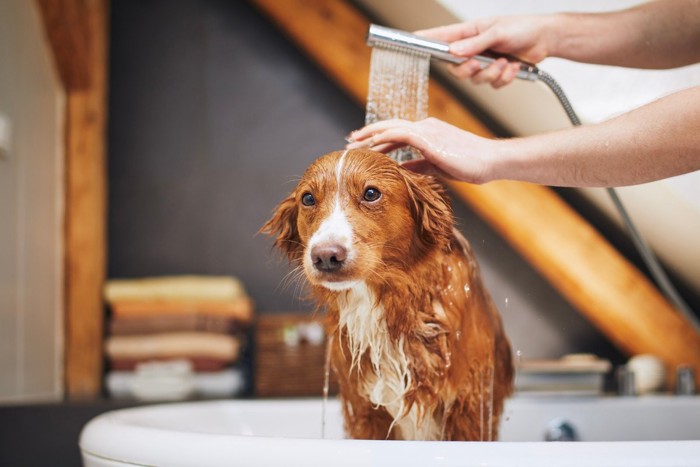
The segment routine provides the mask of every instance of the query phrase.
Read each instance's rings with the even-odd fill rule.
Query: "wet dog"
[[[443,186],[433,178],[408,171],[383,154],[361,149],[332,152],[311,164],[292,193],[278,205],[273,216],[261,230],[275,237],[275,245],[285,252],[291,262],[304,270],[314,300],[327,314],[327,330],[332,339],[332,366],[338,379],[347,433],[353,438],[368,439],[451,440],[495,440],[505,398],[512,392],[513,372],[510,346],[496,309],[480,278],[478,265],[467,241],[454,227],[450,200]]]

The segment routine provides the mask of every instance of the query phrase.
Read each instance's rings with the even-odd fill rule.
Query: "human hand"
[[[417,122],[395,119],[376,122],[352,133],[349,138],[347,149],[367,148],[386,153],[406,145],[412,146],[420,151],[425,159],[407,161],[401,165],[414,171],[475,183],[484,183],[492,179],[492,160],[500,141],[483,138],[434,118],[429,118]]]
[[[506,16],[471,20],[451,25],[418,31],[415,34],[432,39],[450,43],[450,52],[461,57],[472,57],[490,51],[511,55],[529,63],[538,63],[551,54],[550,36],[548,25],[554,17],[546,16]],[[521,65],[517,62],[510,62],[504,58],[500,58],[482,70],[481,63],[473,59],[451,67],[452,74],[462,79],[469,79],[476,84],[489,83],[495,88],[499,88],[513,81]]]

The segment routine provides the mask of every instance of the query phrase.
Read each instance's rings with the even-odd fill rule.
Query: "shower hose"
[[[615,188],[605,188],[625,225],[632,241],[654,280],[669,300],[688,320],[694,327],[696,331],[700,332],[700,321],[680,295],[672,283],[653,252],[635,225],[620,198]],[[572,125],[580,126],[581,122],[561,87],[551,75],[537,68],[538,79],[548,86],[560,102]]]

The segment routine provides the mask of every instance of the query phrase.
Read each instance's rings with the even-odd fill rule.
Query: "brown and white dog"
[[[311,286],[311,292],[319,307],[327,311],[328,334],[333,338],[332,365],[338,379],[347,433],[354,438],[371,439],[452,440],[495,440],[505,399],[512,391],[513,372],[510,346],[496,309],[482,283],[476,260],[466,240],[454,227],[449,198],[442,185],[433,178],[408,171],[383,154],[365,150],[349,150],[330,153],[314,162],[307,170],[295,190],[276,209],[275,214],[260,230],[276,237],[275,245],[287,254],[291,262],[302,268]]]

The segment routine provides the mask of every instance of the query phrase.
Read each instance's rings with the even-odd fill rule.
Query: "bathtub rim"
[[[700,440],[680,441],[590,441],[570,443],[553,443],[524,441],[476,442],[381,441],[309,438],[288,438],[276,436],[207,433],[143,426],[129,422],[129,412],[162,410],[173,404],[157,404],[107,412],[92,419],[81,431],[79,446],[86,462],[91,456],[105,461],[120,462],[124,465],[161,465],[184,466],[191,465],[230,466],[233,458],[238,461],[235,465],[256,465],[260,466],[285,465],[328,466],[328,459],[333,459],[333,465],[380,465],[395,462],[398,456],[411,460],[411,465],[431,465],[439,461],[443,466],[460,465],[516,466],[522,467],[599,465],[604,466],[700,466]],[[246,406],[254,406],[261,402],[275,404],[289,402],[283,400],[188,401],[177,405],[197,405],[240,404]],[[206,465],[202,461],[203,453],[207,454]],[[630,453],[634,453],[636,458],[630,459]],[[305,400],[294,401],[303,404]]]

